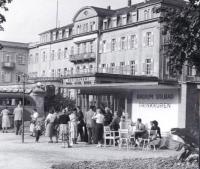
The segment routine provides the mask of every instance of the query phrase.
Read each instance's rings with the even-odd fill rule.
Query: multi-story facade
[[[98,106],[102,104],[110,107],[114,110],[127,112],[133,121],[140,117],[146,122],[156,119],[161,123],[161,126],[165,132],[172,127],[190,127],[196,119],[198,102],[195,107],[189,103],[190,97],[198,99],[198,95],[188,95],[188,90],[195,86],[179,83],[178,79],[171,77],[168,64],[168,59],[164,54],[164,47],[167,43],[168,36],[162,34],[163,26],[159,21],[163,14],[155,11],[162,6],[167,6],[176,7],[184,4],[184,1],[180,0],[175,1],[171,0],[147,0],[141,3],[133,4],[129,0],[127,7],[113,10],[109,5],[107,9],[89,6],[84,7],[75,14],[72,24],[59,28],[51,29],[40,34],[40,42],[29,47],[29,57],[28,72],[32,80],[42,81],[46,84],[53,84],[62,89],[68,91],[75,89],[77,104],[82,106],[86,110],[90,104],[95,104]],[[190,68],[186,71],[190,77],[193,73]],[[190,107],[193,113],[188,112]],[[190,115],[190,120],[186,119]],[[171,121],[169,126],[168,120]]]
[[[22,79],[20,78],[23,73],[27,73],[28,71],[28,67],[27,63],[28,57],[28,44],[24,43],[2,41],[1,41],[0,40],[0,44],[4,47],[0,50],[0,64],[1,62],[0,69],[0,85],[16,84],[20,82]]]

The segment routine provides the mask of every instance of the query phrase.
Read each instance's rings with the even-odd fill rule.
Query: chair
[[[142,138],[143,146],[143,150],[145,150],[150,149],[149,145],[150,141],[154,140],[157,136],[157,130],[148,130],[148,133],[147,138]],[[156,150],[155,145],[154,146],[154,150]]]
[[[118,131],[111,131],[110,127],[108,126],[104,126],[104,146],[106,146],[106,140],[110,140],[109,143],[111,146],[111,141],[113,141],[113,146],[115,146],[115,141],[118,137],[117,135],[116,137],[116,132]]]
[[[130,137],[128,129],[120,129],[119,132],[119,148],[121,148],[123,144],[126,144],[127,148],[127,151],[129,149],[130,139]]]

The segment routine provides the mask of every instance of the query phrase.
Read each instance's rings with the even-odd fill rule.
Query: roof
[[[0,44],[4,47],[18,48],[27,48],[28,50],[28,45],[30,44],[26,43],[16,42],[5,41],[1,41],[0,39]]]

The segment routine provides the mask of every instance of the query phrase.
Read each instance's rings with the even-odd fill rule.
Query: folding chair
[[[129,130],[127,129],[120,129],[119,132],[119,148],[123,147],[121,146],[125,144],[127,147],[127,151],[129,149],[130,139]]]
[[[149,145],[150,141],[154,140],[157,136],[157,130],[148,130],[148,134],[147,138],[143,138],[142,140],[143,144],[143,150],[147,150],[150,149]],[[156,150],[156,148],[154,144],[153,147],[154,145],[154,150]]]
[[[112,141],[113,145],[114,147],[115,145],[115,141],[118,137],[119,136],[116,136],[116,132],[118,131],[111,131],[110,127],[108,126],[104,126],[104,146],[106,146],[106,140],[109,140],[109,144],[110,146]]]

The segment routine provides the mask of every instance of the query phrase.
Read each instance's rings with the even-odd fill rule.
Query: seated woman
[[[157,132],[158,137],[161,138],[161,131],[159,125],[158,127],[158,123],[156,120],[150,122],[151,124],[151,130],[156,130]],[[156,135],[156,137],[157,137],[157,136]],[[155,139],[155,138],[154,137],[154,139]]]

